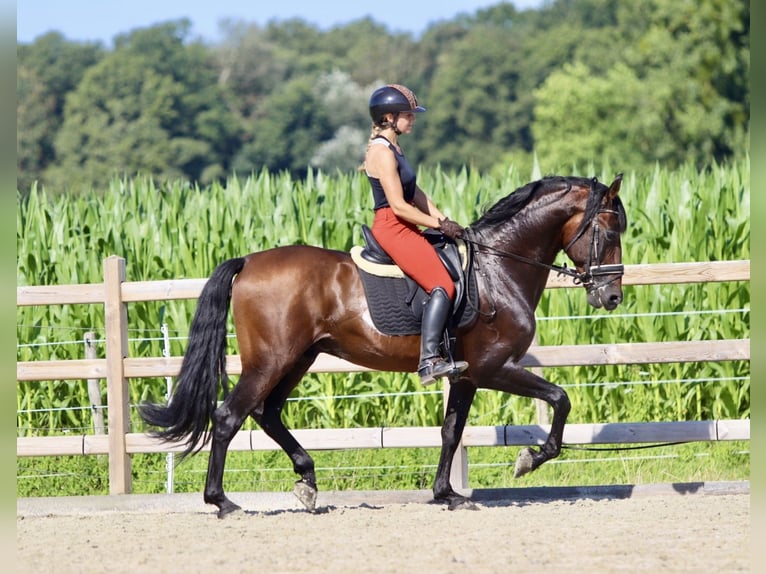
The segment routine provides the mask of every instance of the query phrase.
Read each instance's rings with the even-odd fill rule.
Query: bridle
[[[563,249],[566,252],[585,232],[589,226],[591,230],[591,238],[587,261],[582,272],[565,265],[549,264],[514,253],[499,249],[489,245],[476,241],[474,232],[469,226],[465,230],[463,240],[472,245],[475,252],[484,254],[510,258],[524,263],[554,271],[558,275],[571,276],[575,285],[582,285],[588,293],[599,290],[622,277],[624,273],[624,264],[600,264],[600,240],[601,230],[598,220],[598,216],[603,213],[619,214],[616,210],[601,208],[593,217],[590,225],[582,226],[578,233],[571,239]]]
[[[622,277],[624,273],[624,264],[600,264],[600,240],[601,228],[598,221],[600,213],[609,213],[619,216],[617,210],[602,208],[593,217],[590,226],[592,230],[587,262],[582,273],[577,273],[573,280],[576,285],[582,284],[588,293],[602,288]],[[580,230],[568,243],[563,249],[565,253],[583,234],[587,226],[583,226]],[[594,256],[597,264],[593,265]],[[604,281],[602,278],[612,276]]]

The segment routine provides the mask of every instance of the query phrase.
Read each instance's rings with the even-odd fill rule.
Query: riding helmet
[[[414,93],[405,86],[396,84],[390,84],[381,87],[375,90],[370,97],[369,106],[370,115],[372,119],[376,124],[380,123],[384,115],[388,113],[392,113],[409,112],[418,113],[427,111],[424,107],[418,105],[417,99]]]

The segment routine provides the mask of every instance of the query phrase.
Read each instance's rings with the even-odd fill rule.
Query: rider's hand
[[[445,235],[453,239],[458,239],[463,237],[464,228],[456,222],[446,218],[439,220],[439,230]]]

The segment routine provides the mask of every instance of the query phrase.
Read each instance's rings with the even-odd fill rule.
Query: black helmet
[[[390,84],[376,89],[371,95],[369,103],[369,109],[372,120],[377,124],[381,122],[383,116],[388,113],[410,112],[417,113],[427,111],[424,107],[418,105],[417,99],[412,91],[404,86],[396,84]]]

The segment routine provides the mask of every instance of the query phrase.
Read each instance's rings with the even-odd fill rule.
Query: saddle
[[[389,335],[420,335],[422,314],[428,295],[418,284],[400,269],[378,243],[367,225],[362,225],[362,233],[366,246],[353,246],[350,254],[359,270],[373,322],[382,333]],[[436,230],[426,230],[423,234],[435,249],[454,283],[456,294],[451,318],[448,322],[448,330],[471,323],[475,318],[478,305],[478,293],[472,267],[472,255],[466,243],[461,240],[452,240]]]

